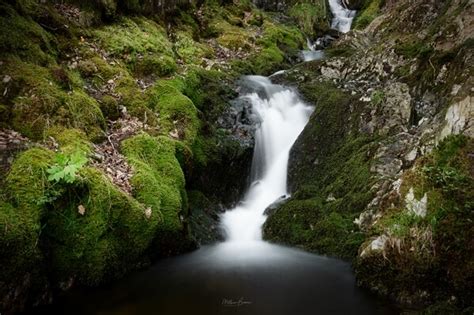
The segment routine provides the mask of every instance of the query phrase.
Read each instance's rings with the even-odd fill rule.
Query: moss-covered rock
[[[82,131],[78,129],[66,129],[59,127],[48,129],[48,136],[52,137],[56,140],[59,145],[62,152],[68,155],[70,155],[76,152],[80,152],[87,155],[92,152],[92,145],[88,139],[86,134]]]
[[[148,247],[154,238],[157,226],[161,223],[161,215],[159,211],[147,213],[145,206],[128,196],[110,183],[108,179],[99,171],[91,168],[85,168],[78,173],[78,179],[74,184],[64,187],[64,191],[58,199],[53,202],[45,219],[46,224],[44,246],[51,254],[52,263],[51,272],[57,276],[59,281],[67,281],[73,279],[80,283],[89,285],[96,284],[118,275],[134,266],[140,257]]]
[[[162,54],[168,56],[173,56],[172,45],[168,38],[165,30],[159,25],[151,20],[140,18],[122,18],[119,23],[103,27],[95,31],[94,35],[98,40],[111,54],[128,62],[135,62],[139,54],[153,53],[158,54]]]
[[[48,296],[48,292],[44,292],[48,285],[44,272],[44,266],[43,262],[44,256],[40,249],[40,236],[43,226],[41,220],[45,210],[40,203],[48,186],[46,178],[46,170],[53,161],[53,153],[45,149],[33,148],[20,154],[13,164],[5,180],[5,200],[0,200],[0,226],[1,230],[0,237],[0,263],[2,270],[0,277],[0,308],[7,310],[12,309],[21,310],[24,302],[35,303],[40,301],[39,295]]]
[[[203,62],[203,58],[212,58],[214,52],[211,47],[201,43],[194,40],[191,33],[184,31],[178,31],[175,35],[176,39],[174,45],[174,49],[178,57],[186,64],[200,64]]]
[[[239,49],[247,51],[252,47],[255,39],[251,35],[250,31],[242,27],[234,25],[223,19],[216,19],[210,27],[215,29],[219,35],[217,38],[218,43],[227,48],[233,50],[239,50]]]
[[[134,169],[135,173],[131,180],[134,197],[154,212],[161,212],[163,216],[163,223],[158,226],[154,243],[154,247],[158,255],[167,255],[173,252],[178,252],[191,246],[188,232],[183,222],[187,212],[187,197],[185,189],[185,179],[179,163],[175,156],[175,146],[172,140],[166,137],[153,137],[146,134],[140,134],[122,142],[122,151]]]
[[[26,61],[43,65],[52,62],[57,52],[55,48],[56,44],[53,36],[38,24],[28,15],[20,15],[13,6],[3,2],[0,6],[1,15],[0,16],[0,50],[3,54],[7,54],[21,57]]]
[[[4,70],[11,78],[11,82],[6,94],[7,102],[11,103],[10,108],[12,119],[11,125],[24,135],[36,140],[45,138],[47,128],[57,125],[67,127],[82,128],[91,139],[98,139],[102,134],[102,130],[105,126],[104,118],[97,102],[79,89],[70,91],[58,85],[54,73],[47,68],[31,64],[13,58],[8,60],[7,66]]]
[[[175,61],[173,57],[165,55],[145,55],[142,59],[138,60],[135,65],[134,68],[135,73],[142,75],[155,75],[159,77],[167,76],[173,73],[177,70],[177,66]]]
[[[200,123],[198,117],[197,110],[192,101],[172,85],[167,83],[166,81],[158,81],[153,88],[148,91],[148,107],[159,114],[160,120],[160,125],[167,136],[170,132],[175,137],[189,144],[193,142],[197,135]]]

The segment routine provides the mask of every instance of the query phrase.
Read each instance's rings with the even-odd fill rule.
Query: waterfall
[[[301,53],[301,59],[306,62],[308,61],[319,60],[324,58],[324,51],[320,49],[317,49],[318,43],[319,45],[318,41],[317,41],[313,43],[308,37],[307,39],[307,50],[302,50]]]
[[[353,20],[356,14],[356,10],[351,10],[344,6],[341,0],[329,0],[330,9],[333,15],[332,23],[331,24],[331,28],[335,29],[342,33],[346,33],[350,31]]]
[[[246,195],[237,207],[224,213],[222,217],[222,225],[228,241],[258,241],[262,239],[261,228],[266,218],[264,212],[267,207],[282,197],[287,195],[287,168],[290,149],[308,121],[312,111],[312,107],[308,106],[301,101],[296,93],[290,89],[279,85],[272,84],[268,78],[259,76],[248,76],[244,78],[254,91],[241,96],[251,102],[253,112],[258,116],[260,123],[255,135],[255,145],[252,169],[252,177],[253,181]]]

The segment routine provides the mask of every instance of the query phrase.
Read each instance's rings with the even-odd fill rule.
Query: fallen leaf
[[[85,213],[85,207],[83,205],[79,205],[78,208],[78,212],[80,215],[84,215]]]
[[[145,209],[145,217],[148,219],[150,219],[152,214],[152,210],[151,207],[149,207]]]

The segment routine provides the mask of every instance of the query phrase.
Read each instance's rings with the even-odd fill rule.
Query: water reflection
[[[395,314],[397,312],[356,287],[354,278],[349,264],[338,260],[324,257],[293,249],[262,242],[228,242],[216,245],[204,247],[192,253],[160,261],[150,269],[136,274],[108,286],[98,289],[72,292],[63,298],[54,306],[36,312],[42,314],[90,314],[105,315],[158,314],[162,315],[191,314],[254,314],[259,315],[274,314]]]

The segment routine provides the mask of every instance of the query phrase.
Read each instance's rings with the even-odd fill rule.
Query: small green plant
[[[452,193],[462,189],[469,185],[469,178],[464,174],[454,167],[446,166],[424,166],[423,170],[429,180],[433,183],[435,187],[441,188],[445,193]]]
[[[373,92],[371,96],[371,102],[374,106],[378,106],[379,105],[384,101],[385,95],[383,91],[381,91],[377,90]]]
[[[57,183],[62,182],[70,184],[74,182],[76,178],[77,171],[83,167],[87,163],[87,159],[84,153],[80,152],[76,152],[71,155],[66,155],[62,153],[58,153],[55,158],[55,164],[48,169],[47,172],[49,174],[48,181]]]

